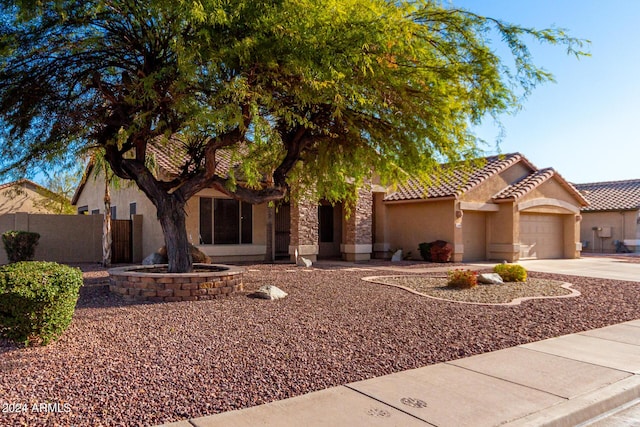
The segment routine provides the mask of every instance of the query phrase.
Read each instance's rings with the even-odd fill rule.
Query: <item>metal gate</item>
[[[111,263],[132,263],[132,220],[112,220],[112,234]]]

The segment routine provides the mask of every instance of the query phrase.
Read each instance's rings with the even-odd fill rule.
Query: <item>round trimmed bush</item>
[[[79,296],[79,290],[83,282],[82,273],[79,269],[51,262],[20,262],[0,267],[0,335],[14,341],[25,345],[40,344],[45,345],[59,337],[68,327],[71,322],[77,300]]]

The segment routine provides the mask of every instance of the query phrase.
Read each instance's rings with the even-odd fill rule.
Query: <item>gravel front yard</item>
[[[530,277],[570,282],[582,295],[576,298],[530,300],[516,306],[481,306],[442,301],[415,295],[401,289],[362,281],[362,277],[384,274],[368,269],[302,269],[287,265],[255,265],[245,276],[246,291],[224,300],[154,304],[129,304],[110,294],[103,285],[107,273],[95,268],[85,274],[85,285],[71,327],[59,341],[47,347],[20,349],[0,340],[0,425],[73,425],[80,426],[153,425],[261,404],[337,385],[561,335],[640,318],[640,283],[531,273]],[[262,284],[275,284],[290,294],[281,301],[268,301],[247,297]],[[16,413],[6,413],[10,409],[21,409]]]

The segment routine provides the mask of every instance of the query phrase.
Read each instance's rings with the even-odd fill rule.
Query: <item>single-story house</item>
[[[636,180],[631,180],[575,184],[575,186],[589,202],[589,206],[582,208],[581,236],[584,252],[601,253],[628,252],[626,251],[640,252],[640,179]]]
[[[538,170],[520,153],[487,157],[470,169],[456,169],[426,188],[414,180],[394,188],[371,185],[359,189],[359,197],[349,216],[344,216],[342,204],[330,204],[323,201],[310,200],[270,207],[266,204],[253,205],[235,200],[214,189],[204,189],[187,202],[187,231],[190,241],[217,262],[238,261],[261,261],[292,257],[295,252],[313,260],[321,258],[340,258],[352,261],[364,261],[374,257],[389,257],[392,250],[401,248],[419,260],[418,243],[441,239],[451,242],[454,248],[453,259],[466,261],[490,259],[513,261],[523,258],[574,258],[580,255],[580,209],[588,204],[580,193],[551,168]],[[164,243],[155,208],[142,192],[133,187],[111,191],[113,218],[127,218],[134,214],[143,215],[142,251],[145,255],[154,252]],[[103,208],[104,181],[100,178],[83,180],[72,201],[80,213],[102,214]],[[175,160],[156,150],[156,164],[169,176],[175,169]]]
[[[11,182],[0,185],[0,215],[10,213],[54,214],[60,213],[62,208],[66,204],[68,206],[69,200],[34,182],[27,179],[21,179],[16,181]]]
[[[396,248],[415,251],[419,243],[440,240],[451,242],[454,248],[453,257],[454,261],[505,260],[510,262],[526,258],[577,258],[580,253],[580,209],[588,204],[578,191],[552,168],[538,169],[519,152],[506,155],[487,157],[483,163],[470,169],[456,169],[427,188],[412,180],[389,193],[376,195],[375,207],[383,212],[384,220],[376,223],[375,242],[384,242],[384,246],[376,245],[375,249],[381,251]]]

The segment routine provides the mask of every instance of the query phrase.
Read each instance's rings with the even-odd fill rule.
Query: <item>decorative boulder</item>
[[[288,294],[277,287],[273,285],[265,285],[261,287],[254,295],[258,298],[271,300],[275,300],[283,298],[287,296]]]
[[[167,261],[166,255],[164,256],[159,253],[156,252],[151,254],[142,260],[142,265],[144,265],[165,264],[167,264],[168,260]]]
[[[397,262],[402,261],[403,257],[403,254],[402,249],[398,249],[392,256],[391,261],[393,262]]]
[[[210,257],[209,257],[193,245],[190,244],[190,252],[192,259],[193,263],[198,263],[211,264],[212,261]],[[162,246],[158,251],[158,254],[164,257],[164,263],[167,263],[167,255],[166,246]]]
[[[430,243],[429,249],[430,251],[430,257],[432,262],[443,263],[450,262],[453,251],[453,246],[452,244],[442,240],[437,240]]]
[[[302,267],[311,267],[312,265],[312,261],[309,259],[299,256],[297,259],[297,266]]]
[[[499,274],[495,273],[482,273],[484,274],[479,274],[477,279],[479,283],[488,284],[502,284],[504,283],[501,276]]]

